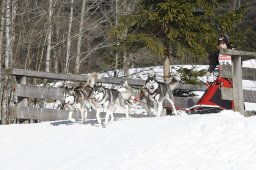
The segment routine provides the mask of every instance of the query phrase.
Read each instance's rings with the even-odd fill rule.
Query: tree
[[[240,9],[231,11],[220,11],[220,7],[224,4],[216,0],[189,0],[191,1],[183,0],[141,0],[138,4],[135,12],[129,15],[125,15],[119,19],[119,25],[112,30],[110,35],[120,40],[120,48],[129,49],[129,51],[137,50],[146,46],[164,59],[164,77],[166,81],[169,76],[169,60],[171,52],[170,51],[174,45],[178,43],[180,44],[199,56],[204,56],[208,50],[214,48],[217,34],[216,23],[219,25],[224,32],[228,32],[234,29],[234,26],[238,24],[242,17]],[[128,28],[127,37],[123,36],[124,32]],[[201,13],[204,15],[197,15]]]
[[[5,67],[7,70],[10,66],[10,62],[13,54],[12,48],[11,35],[11,25],[12,27],[11,22],[11,2],[10,0],[6,0],[6,15],[5,28],[6,38],[6,42],[5,59]]]
[[[72,27],[73,15],[73,0],[71,0],[70,16],[69,17],[69,26],[68,31],[67,44],[66,59],[65,69],[64,72],[67,73],[68,73],[69,69],[69,64],[70,60],[69,62],[71,47],[71,31]]]
[[[50,72],[50,64],[51,64],[50,60],[51,56],[52,40],[52,26],[53,28],[52,24],[53,8],[53,0],[49,0],[49,5],[48,20],[48,30],[47,34],[48,34],[47,38],[48,36],[47,41],[47,50],[46,57],[45,66],[45,70],[46,72]]]
[[[80,67],[81,51],[82,37],[83,25],[84,21],[85,9],[86,0],[83,0],[82,2],[82,6],[80,20],[79,31],[78,35],[77,50],[75,66],[75,73],[79,73]]]

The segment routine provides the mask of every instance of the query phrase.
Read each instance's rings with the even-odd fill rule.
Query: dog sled
[[[228,80],[219,76],[218,76],[215,81],[211,82],[208,83],[208,87],[204,94],[203,95],[197,103],[197,104],[189,108],[179,109],[178,108],[179,112],[184,112],[187,114],[201,114],[218,113],[223,110],[230,110],[234,108],[234,102],[229,100],[225,100],[221,99],[221,92],[220,87],[222,87],[231,88],[232,86],[231,82]]]

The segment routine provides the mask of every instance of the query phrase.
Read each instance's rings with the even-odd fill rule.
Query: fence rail
[[[27,84],[27,78],[32,78],[47,79],[56,81],[60,80],[61,81],[86,82],[88,78],[88,75],[67,74],[36,71],[20,69],[9,69],[5,71],[5,75],[10,75],[16,77],[17,83],[15,86],[15,94],[18,98],[18,102],[16,111],[15,115],[18,121],[22,119],[41,120],[41,121],[67,119],[68,117],[68,111],[64,110],[44,108],[40,108],[32,107],[29,104],[28,98],[36,99],[59,100],[64,100],[64,88],[51,87],[35,86]],[[197,103],[199,99],[192,97],[175,97],[175,102],[176,106],[183,108],[192,106]],[[177,88],[180,89],[188,89],[196,91],[206,91],[206,85],[197,85],[179,84]],[[125,78],[114,78],[104,77],[97,81],[99,83],[116,84],[120,84]],[[126,79],[128,83],[134,86],[143,86],[145,82],[144,80],[134,79]],[[91,112],[88,114],[89,118],[95,118],[95,114]],[[166,108],[171,107],[170,104],[165,102],[164,105]],[[79,118],[80,114],[73,114],[75,118]]]

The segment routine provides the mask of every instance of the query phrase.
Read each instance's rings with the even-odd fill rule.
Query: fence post
[[[17,106],[18,109],[19,107],[20,106],[28,106],[28,102],[27,98],[23,97],[17,97],[17,103],[18,101]],[[27,84],[26,81],[26,76],[16,76],[17,84],[21,84],[26,85]],[[17,119],[17,123],[21,122],[20,121],[18,117]]]
[[[234,103],[235,111],[239,112],[243,115],[245,115],[244,106],[243,92],[242,81],[242,71],[241,56],[232,56],[232,77],[233,85]]]

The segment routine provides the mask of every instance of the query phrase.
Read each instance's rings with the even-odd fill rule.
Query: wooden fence
[[[83,82],[87,81],[87,76],[85,75],[64,74],[60,74],[45,72],[41,72],[29,70],[19,69],[10,69],[5,72],[6,76],[7,75],[15,76],[17,81],[16,87],[15,89],[15,93],[18,99],[18,102],[16,110],[15,116],[20,123],[22,119],[39,120],[43,121],[54,120],[63,120],[68,118],[68,111],[64,110],[56,109],[43,108],[31,107],[28,104],[28,98],[39,99],[52,100],[50,101],[59,100],[64,100],[64,90],[63,88],[36,86],[26,84],[28,78],[32,78],[47,79],[57,81],[64,81]],[[175,97],[175,105],[182,108],[190,107],[197,103],[199,99],[192,97]],[[104,77],[97,82],[99,83],[120,84],[123,79],[121,78],[106,78]],[[195,86],[191,85],[179,84],[178,87],[180,89],[202,90],[206,90],[206,86]],[[127,79],[129,84],[136,86],[144,86],[144,80]],[[95,114],[89,114],[88,115],[91,119],[95,118]],[[73,117],[76,119],[80,117],[80,115],[76,113]],[[169,106],[168,104],[165,104],[165,108]]]
[[[254,52],[243,51],[227,49],[221,49],[219,53],[224,54],[231,55],[232,59],[232,66],[222,66],[221,69],[221,76],[225,78],[229,78],[233,80],[232,81],[233,88],[226,88],[222,87],[221,89],[222,99],[229,100],[234,100],[235,111],[237,111],[241,113],[241,114],[245,116],[250,116],[255,114],[253,112],[245,111],[244,102],[247,102],[256,103],[256,91],[247,90],[243,89],[242,80],[256,80],[256,69],[250,68],[242,68],[242,64],[241,59],[242,57],[251,56],[255,56],[256,58],[256,53]]]

